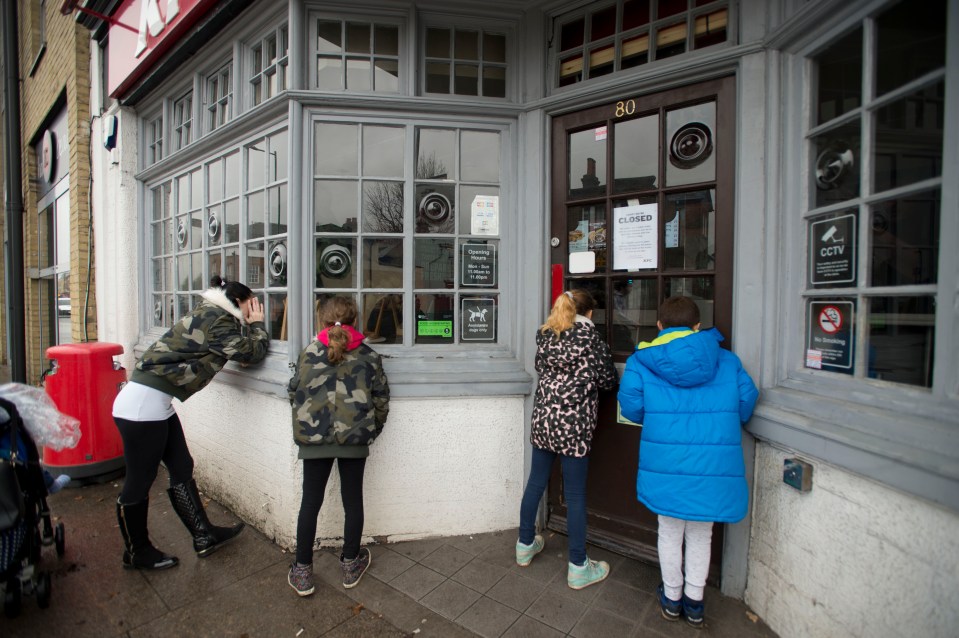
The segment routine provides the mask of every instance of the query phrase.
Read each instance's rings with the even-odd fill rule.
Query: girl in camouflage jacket
[[[203,301],[190,313],[184,316],[145,352],[133,371],[130,382],[125,385],[114,401],[113,416],[123,441],[127,477],[117,503],[117,516],[125,547],[122,564],[129,569],[162,569],[175,566],[178,560],[153,547],[147,532],[148,495],[162,460],[169,473],[170,486],[168,493],[174,509],[193,536],[194,549],[201,558],[207,556],[239,533],[244,524],[227,527],[214,526],[208,520],[193,477],[194,462],[187,445],[180,421],[171,404],[174,398],[184,401],[207,385],[229,360],[250,364],[260,362],[267,353],[269,338],[263,322],[263,310],[250,289],[239,282],[225,282],[214,276],[210,289],[202,293]]]
[[[586,481],[589,453],[597,418],[599,390],[610,390],[616,383],[616,373],[609,347],[591,320],[595,302],[587,290],[577,289],[565,292],[556,299],[549,317],[536,336],[535,370],[539,374],[531,420],[532,459],[530,473],[521,504],[519,538],[516,545],[516,562],[525,568],[544,547],[544,537],[535,533],[536,513],[555,460],[560,458],[567,509],[568,545],[568,587],[580,589],[606,579],[610,566],[604,561],[592,561],[586,554]]]
[[[353,588],[372,562],[369,550],[360,546],[364,520],[363,497],[363,478],[369,447],[382,430],[388,414],[389,387],[380,356],[363,342],[363,335],[354,328],[358,313],[356,304],[351,298],[333,297],[323,306],[321,322],[325,327],[300,355],[295,373],[289,384],[294,442],[299,446],[299,458],[304,460],[302,499],[298,518],[296,558],[288,575],[288,582],[301,597],[314,593],[312,561],[318,516],[333,463],[337,459],[345,517],[343,553],[340,558],[344,587]]]

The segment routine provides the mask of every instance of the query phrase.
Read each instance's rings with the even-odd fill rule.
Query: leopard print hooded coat
[[[583,457],[589,454],[597,418],[599,390],[611,390],[616,382],[616,372],[609,347],[591,321],[585,317],[577,315],[574,325],[557,338],[552,331],[536,332],[537,352],[535,358],[535,369],[539,376],[531,422],[531,442],[533,446],[566,456]]]

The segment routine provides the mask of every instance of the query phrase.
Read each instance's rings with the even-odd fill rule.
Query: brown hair
[[[659,308],[659,315],[658,319],[661,324],[662,329],[677,327],[686,327],[691,328],[700,322],[700,312],[698,306],[691,298],[682,296],[677,296],[666,299]]]
[[[355,323],[358,313],[356,302],[351,297],[333,297],[324,304],[320,314],[323,325],[327,327],[328,351],[328,358],[331,363],[336,364],[343,360],[345,352],[351,338],[349,333],[342,326],[351,325]]]
[[[551,330],[558,339],[560,333],[572,327],[577,314],[584,316],[595,308],[595,301],[590,293],[584,289],[577,289],[567,291],[557,297],[553,305],[549,317],[539,330],[543,333]]]

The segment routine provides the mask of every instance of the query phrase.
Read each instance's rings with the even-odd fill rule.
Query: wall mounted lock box
[[[799,459],[791,458],[784,459],[783,479],[784,483],[802,492],[807,492],[811,490],[812,486],[812,481],[813,465]]]

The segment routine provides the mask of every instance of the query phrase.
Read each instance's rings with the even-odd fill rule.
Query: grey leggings
[[[122,438],[124,447],[124,458],[126,466],[126,479],[120,495],[120,503],[126,505],[138,503],[146,499],[157,475],[160,462],[164,463],[169,473],[170,486],[187,482],[193,478],[194,461],[189,451],[178,415],[175,414],[163,421],[131,421],[120,418],[114,418]]]

